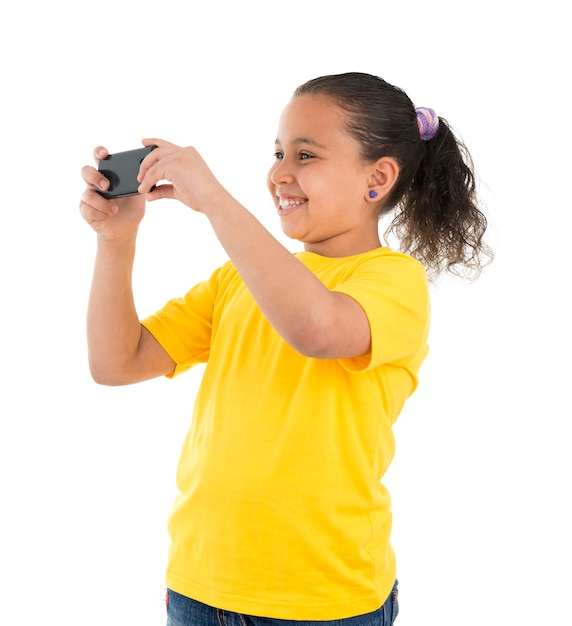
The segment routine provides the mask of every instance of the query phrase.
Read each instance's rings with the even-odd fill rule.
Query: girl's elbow
[[[291,344],[300,354],[309,358],[326,359],[352,358],[361,356],[369,351],[371,347],[371,337],[369,332],[359,332],[359,328],[348,333],[348,329],[335,326],[322,325],[306,332],[298,333],[295,339]]]
[[[89,367],[91,376],[94,382],[103,386],[119,386],[127,384],[120,373],[114,371],[107,367],[102,367],[95,363],[90,362]]]
[[[117,386],[119,385],[114,378],[98,370],[90,369],[92,380],[97,384],[103,386]]]
[[[321,359],[335,358],[335,348],[328,333],[319,328],[318,329],[310,330],[307,329],[302,332],[297,333],[290,343],[294,349],[305,357]]]

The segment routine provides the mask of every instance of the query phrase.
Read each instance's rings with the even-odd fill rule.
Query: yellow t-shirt
[[[366,613],[378,609],[391,591],[396,576],[395,559],[390,543],[391,514],[389,494],[380,482],[394,454],[392,427],[405,401],[417,385],[417,373],[428,349],[429,297],[424,269],[416,260],[384,247],[347,258],[328,258],[304,251],[296,255],[328,288],[351,296],[364,308],[370,322],[372,339],[371,354],[359,358],[338,360],[306,358],[289,346],[265,319],[232,263],[227,263],[179,299],[171,300],[161,311],[142,322],[177,363],[175,375],[198,363],[207,362],[177,474],[178,495],[169,522],[171,541],[166,584],[176,592],[217,608],[254,615],[297,620],[332,620]]]

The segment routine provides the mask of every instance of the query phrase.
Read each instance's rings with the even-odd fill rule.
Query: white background
[[[386,481],[394,496],[394,544],[398,557],[401,598],[399,625],[570,624],[570,477],[570,285],[568,243],[570,228],[570,44],[563,4],[557,1],[412,2],[295,0],[284,2],[163,2],[107,0],[92,2],[12,2],[2,11],[1,192],[0,255],[1,288],[0,471],[0,624],[78,626],[164,624],[164,572],[167,545],[166,520],[174,493],[174,473],[200,373],[198,369],[174,381],[160,380],[129,388],[98,388],[87,373],[85,315],[95,244],[92,230],[79,218],[80,172],[96,144],[117,151],[138,147],[141,137],[154,136],[198,147],[220,180],[280,238],[279,228],[265,184],[279,115],[296,85],[324,73],[368,71],[404,88],[417,105],[430,106],[452,123],[473,151],[497,260],[474,285],[447,279],[434,290],[431,353],[422,371],[420,387],[395,425],[398,453]],[[167,201],[151,205],[141,231],[135,277],[137,304],[143,317],[209,274],[225,258],[202,216]]]

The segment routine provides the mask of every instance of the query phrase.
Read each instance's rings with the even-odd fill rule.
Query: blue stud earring
[[[376,198],[378,194],[377,193],[375,190],[370,190],[369,193],[369,197],[372,199]]]

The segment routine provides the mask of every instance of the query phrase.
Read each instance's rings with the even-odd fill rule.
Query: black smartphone
[[[98,166],[98,171],[109,180],[110,185],[108,190],[96,190],[103,196],[108,199],[120,198],[139,194],[138,193],[139,182],[137,180],[141,162],[156,146],[152,145],[147,147],[111,154],[104,159],[100,160]]]

